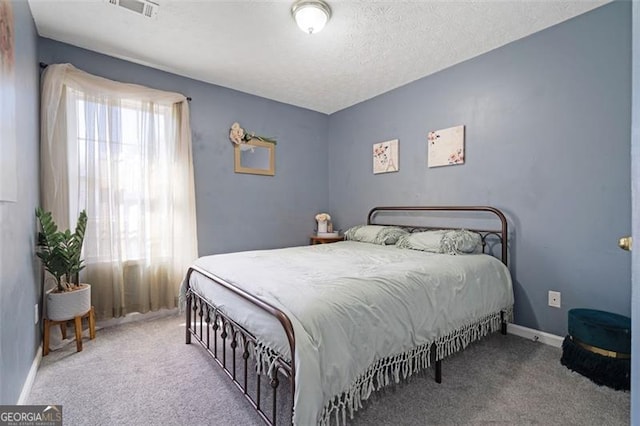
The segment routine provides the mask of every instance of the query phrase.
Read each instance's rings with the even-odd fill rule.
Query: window
[[[145,254],[155,251],[159,257],[170,258],[171,248],[162,242],[164,233],[151,230],[151,221],[145,219],[146,208],[153,212],[156,222],[166,222],[171,209],[169,203],[172,152],[169,141],[175,130],[172,105],[155,105],[151,108],[142,106],[140,102],[125,101],[120,108],[86,98],[79,91],[69,90],[68,100],[75,103],[77,132],[79,205],[86,205],[93,225],[88,229],[94,233],[95,244],[88,244],[84,251],[87,262],[98,262],[115,254],[124,261],[145,259]],[[108,242],[112,236],[117,237],[116,254]]]
[[[82,280],[90,283],[97,318],[105,318],[137,312],[175,307],[179,286],[186,268],[198,256],[195,221],[195,201],[188,108],[186,98],[182,95],[111,81],[82,72],[67,64],[49,66],[44,74],[42,115],[43,139],[42,156],[43,208],[52,211],[60,226],[73,225],[72,221],[83,208],[87,210],[88,222],[84,245],[85,269],[81,275]]]

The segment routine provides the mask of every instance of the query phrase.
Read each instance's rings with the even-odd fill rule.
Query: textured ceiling
[[[562,1],[558,0],[374,1],[327,0],[332,9],[332,18],[322,32],[309,36],[298,29],[290,14],[291,1],[160,0],[157,18],[150,19],[100,0],[28,0],[38,31],[41,36],[196,79],[324,113],[332,113],[513,41],[609,2],[605,0]]]

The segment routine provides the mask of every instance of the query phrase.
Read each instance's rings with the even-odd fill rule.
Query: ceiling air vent
[[[149,18],[156,18],[158,12],[159,4],[158,0],[105,0],[107,3],[127,9],[131,11]]]

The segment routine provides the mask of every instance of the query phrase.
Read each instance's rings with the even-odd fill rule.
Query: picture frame
[[[398,139],[377,143],[373,145],[373,174],[379,174],[399,171],[398,149],[399,145]]]
[[[427,164],[429,168],[436,167],[465,164],[465,153],[464,139],[465,129],[464,125],[434,131],[430,131],[427,136],[427,149],[428,153]]]
[[[256,139],[251,139],[245,143],[235,145],[234,152],[234,169],[235,173],[240,173],[260,175],[275,176],[275,145]]]

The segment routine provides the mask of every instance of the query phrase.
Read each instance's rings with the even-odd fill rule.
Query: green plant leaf
[[[36,213],[42,230],[38,233],[38,250],[36,254],[41,260],[45,269],[51,273],[56,279],[59,291],[63,291],[66,286],[61,278],[65,277],[67,281],[71,281],[75,274],[84,268],[83,262],[81,259],[82,247],[86,228],[87,218],[86,211],[81,211],[75,230],[72,234],[70,230],[59,231],[52,217],[51,212],[45,212],[42,208],[37,208]]]

